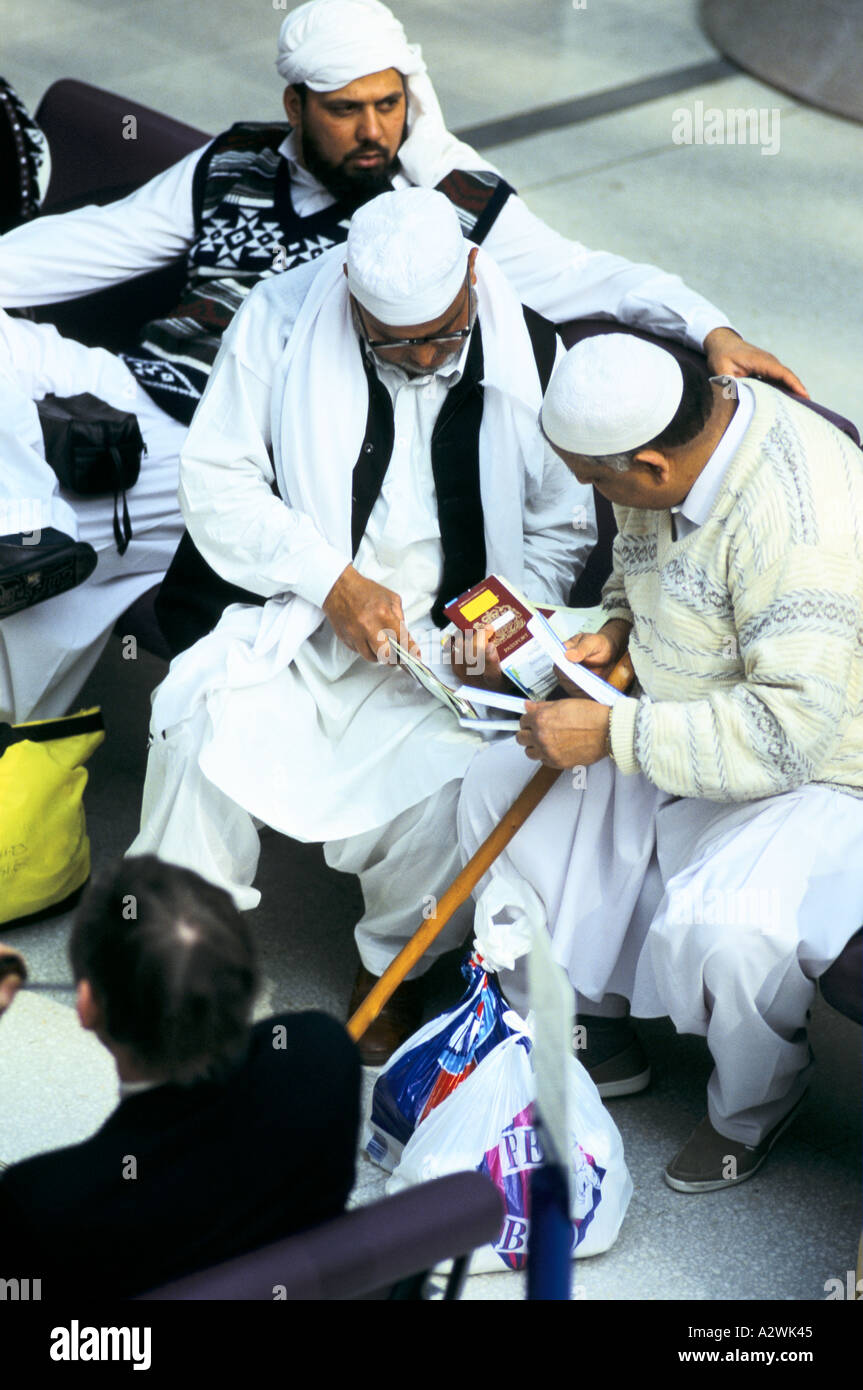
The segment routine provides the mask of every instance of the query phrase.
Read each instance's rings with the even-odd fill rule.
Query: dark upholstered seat
[[[503,1214],[499,1192],[486,1176],[468,1171],[428,1182],[373,1204],[349,1212],[310,1231],[270,1245],[142,1295],[144,1300],[288,1300],[421,1299],[427,1295],[428,1273],[443,1260],[456,1260],[445,1296],[457,1299],[472,1250],[499,1236]]]

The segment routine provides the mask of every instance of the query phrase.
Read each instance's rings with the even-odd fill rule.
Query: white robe
[[[188,864],[227,886],[242,906],[253,905],[254,852],[230,853],[237,838],[237,808],[301,840],[327,840],[330,861],[361,871],[352,852],[332,845],[371,835],[460,780],[480,742],[402,672],[362,661],[337,639],[318,606],[350,561],[350,476],[365,424],[365,399],[352,400],[350,383],[362,371],[354,329],[334,318],[321,342],[303,340],[318,311],[313,292],[292,304],[288,278],[256,288],[229,331],[183,456],[181,495],[191,531],[205,558],[228,579],[273,597],[263,608],[237,606],[227,611],[216,630],[177,660],[154,698],[151,753],[141,830],[131,852],[155,851]],[[480,322],[484,325],[485,399],[479,451],[488,565],[548,601],[562,600],[595,537],[591,493],[576,482],[535,430],[540,389],[518,301],[482,252],[477,261]],[[401,594],[410,629],[429,656],[440,638],[429,617],[443,570],[430,437],[448,386],[441,377],[410,382],[391,370],[380,370],[394,402],[394,454],[354,563],[360,572]],[[326,370],[333,350],[329,329],[346,334],[357,364],[334,376]],[[455,867],[454,798],[448,790],[439,853]],[[424,880],[412,884],[406,910],[416,926],[416,902],[442,885]],[[339,261],[316,276],[328,294],[345,287]],[[270,484],[276,473],[288,503],[305,499],[304,512],[274,497]],[[296,425],[297,401],[307,403],[307,420]],[[392,897],[406,893],[394,882]]]
[[[96,548],[97,568],[86,584],[0,620],[0,720],[16,722],[65,714],[96,662],[118,617],[141,595],[161,580],[183,532],[176,502],[179,446],[186,429],[157,408],[119,358],[101,349],[90,349],[60,336],[54,327],[11,318],[0,310],[0,534],[32,533],[51,526]],[[81,498],[59,487],[55,472],[45,463],[41,427],[34,402],[50,392],[63,396],[87,391],[118,409],[136,413],[147,448],[138,482],[126,495],[134,537],[123,557],[118,554],[114,537],[112,497]]]
[[[538,896],[557,960],[566,969],[586,1013],[619,1013],[602,1005],[609,995],[628,999],[636,1017],[670,1016],[679,1031],[706,1036],[715,1065],[707,1096],[711,1122],[721,1135],[754,1145],[785,1116],[805,1090],[810,1059],[805,1029],[817,978],[835,959],[863,921],[863,800],[813,783],[787,793],[732,805],[669,795],[640,775],[625,776],[606,758],[586,770],[564,771],[478,887],[477,919],[483,920],[483,893],[495,904],[495,918],[518,931],[526,909],[522,884],[526,881]],[[464,781],[459,810],[459,840],[466,860],[500,819],[537,766],[511,738],[477,757]],[[511,976],[517,992],[522,988],[523,960]]]

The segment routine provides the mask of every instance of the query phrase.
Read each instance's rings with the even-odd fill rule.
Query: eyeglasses
[[[466,341],[472,333],[476,315],[476,298],[470,286],[470,266],[465,276],[465,287],[468,291],[469,299],[469,324],[464,328],[444,334],[410,338],[377,340],[371,339],[359,301],[354,301],[366,347],[372,351],[441,345]]]

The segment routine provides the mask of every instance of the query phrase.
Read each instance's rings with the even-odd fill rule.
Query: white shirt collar
[[[278,153],[285,158],[289,166],[291,199],[295,212],[300,216],[310,216],[334,203],[335,199],[300,162],[300,149],[298,132],[292,130],[285,138],[279,148]]]
[[[154,1088],[162,1083],[151,1080],[145,1080],[137,1082],[128,1082],[120,1080],[119,1083],[119,1097],[121,1102],[130,1097],[144,1092]]]
[[[710,457],[682,503],[671,508],[672,513],[682,515],[694,529],[704,524],[712,510],[728,467],[741,442],[754,414],[755,404],[754,395],[745,382],[725,377],[711,379],[732,384],[736,391],[738,405],[732,418]]]

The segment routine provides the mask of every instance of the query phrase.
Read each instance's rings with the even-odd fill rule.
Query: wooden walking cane
[[[439,900],[434,914],[424,921],[381,977],[348,1022],[347,1029],[354,1040],[358,1040],[377,1017],[389,999],[457,910],[466,900],[476,885],[559,777],[561,771],[542,765],[537,771],[491,833],[474,854]],[[619,690],[627,689],[635,675],[629,656],[625,653],[615,666],[608,681]]]

